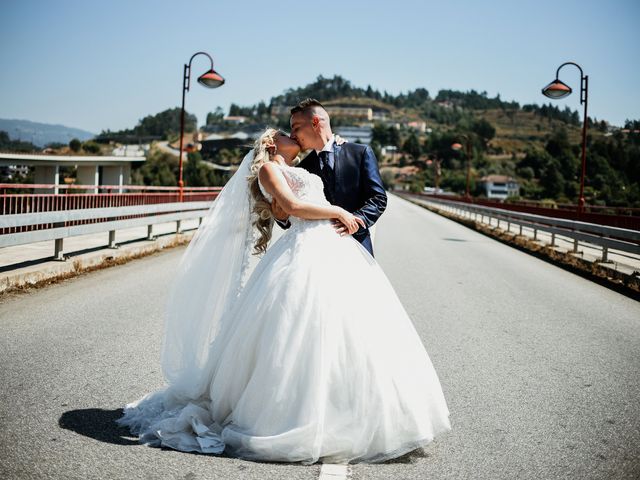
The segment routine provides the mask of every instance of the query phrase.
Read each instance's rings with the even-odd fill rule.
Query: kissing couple
[[[123,416],[117,420],[148,445],[262,461],[313,463],[380,463],[429,444],[437,434],[450,430],[449,412],[437,373],[411,320],[378,262],[374,258],[369,230],[386,209],[387,199],[372,149],[365,145],[335,140],[326,109],[317,101],[309,98],[291,109],[291,136],[270,127],[258,139],[209,210],[180,260],[167,300],[161,362],[165,385],[124,407]],[[285,230],[276,242],[270,242],[275,221]],[[251,253],[259,255],[256,267],[249,269]],[[300,149],[312,151],[296,165]]]

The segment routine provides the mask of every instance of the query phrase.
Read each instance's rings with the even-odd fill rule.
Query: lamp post
[[[435,180],[435,189],[434,193],[437,194],[439,193],[439,186],[442,172],[441,168],[442,160],[437,158],[432,159],[434,160],[429,160],[433,166],[434,170]]]
[[[471,144],[469,136],[465,134],[461,134],[459,138],[464,139],[466,147],[467,173],[466,180],[466,184],[465,199],[470,202],[470,175],[471,153]],[[452,144],[451,148],[456,151],[461,150],[463,146],[459,143],[455,142],[457,143]]]
[[[211,66],[209,70],[196,79],[200,84],[208,88],[216,88],[224,84],[225,81],[223,77],[215,71],[212,57],[205,52],[196,52],[190,59],[189,63],[184,65],[182,100],[180,127],[179,167],[179,179],[178,183],[179,189],[179,201],[182,202],[183,198],[183,189],[184,185],[183,178],[183,145],[184,129],[185,107],[185,96],[190,87],[191,63],[196,56],[201,54],[207,56],[211,62]]]
[[[558,99],[563,98],[571,94],[572,89],[558,78],[559,72],[562,67],[566,65],[575,65],[580,71],[581,78],[580,89],[580,104],[584,104],[582,136],[581,169],[580,186],[580,191],[578,203],[578,213],[583,213],[585,201],[584,194],[584,182],[586,167],[586,135],[588,118],[587,113],[588,81],[588,76],[584,74],[582,69],[577,63],[571,62],[566,62],[558,67],[555,79],[542,89],[542,93],[549,98],[554,99]]]

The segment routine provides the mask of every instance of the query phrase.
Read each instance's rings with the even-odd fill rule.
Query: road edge
[[[136,259],[146,257],[165,250],[188,244],[197,230],[193,229],[159,236],[154,240],[143,239],[121,244],[115,249],[104,248],[90,253],[70,254],[67,260],[58,262],[50,261],[45,264],[25,272],[16,271],[5,276],[0,280],[0,299],[11,294],[25,293],[70,279],[91,272],[127,263]]]
[[[420,203],[407,196],[396,193],[397,197],[432,212],[456,222],[512,247],[560,267],[570,272],[609,288],[635,300],[640,302],[640,280],[638,276],[630,275],[608,268],[595,262],[591,262],[534,241],[513,232],[508,233],[500,228],[483,224],[472,219],[459,216],[447,211]]]

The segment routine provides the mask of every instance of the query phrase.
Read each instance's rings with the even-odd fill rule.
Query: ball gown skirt
[[[119,424],[128,426],[144,443],[180,450],[227,454],[251,460],[311,463],[375,463],[395,458],[430,442],[437,434],[450,430],[449,413],[438,376],[416,330],[380,266],[352,236],[339,237],[328,220],[293,220],[292,225],[268,250],[255,269],[210,346],[213,369],[207,394],[197,399],[173,398],[169,390],[160,390],[126,406]]]

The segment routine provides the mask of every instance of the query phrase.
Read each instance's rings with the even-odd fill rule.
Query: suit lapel
[[[311,173],[316,174],[320,176],[320,160],[315,150],[312,150],[300,163],[299,165],[304,168]]]

